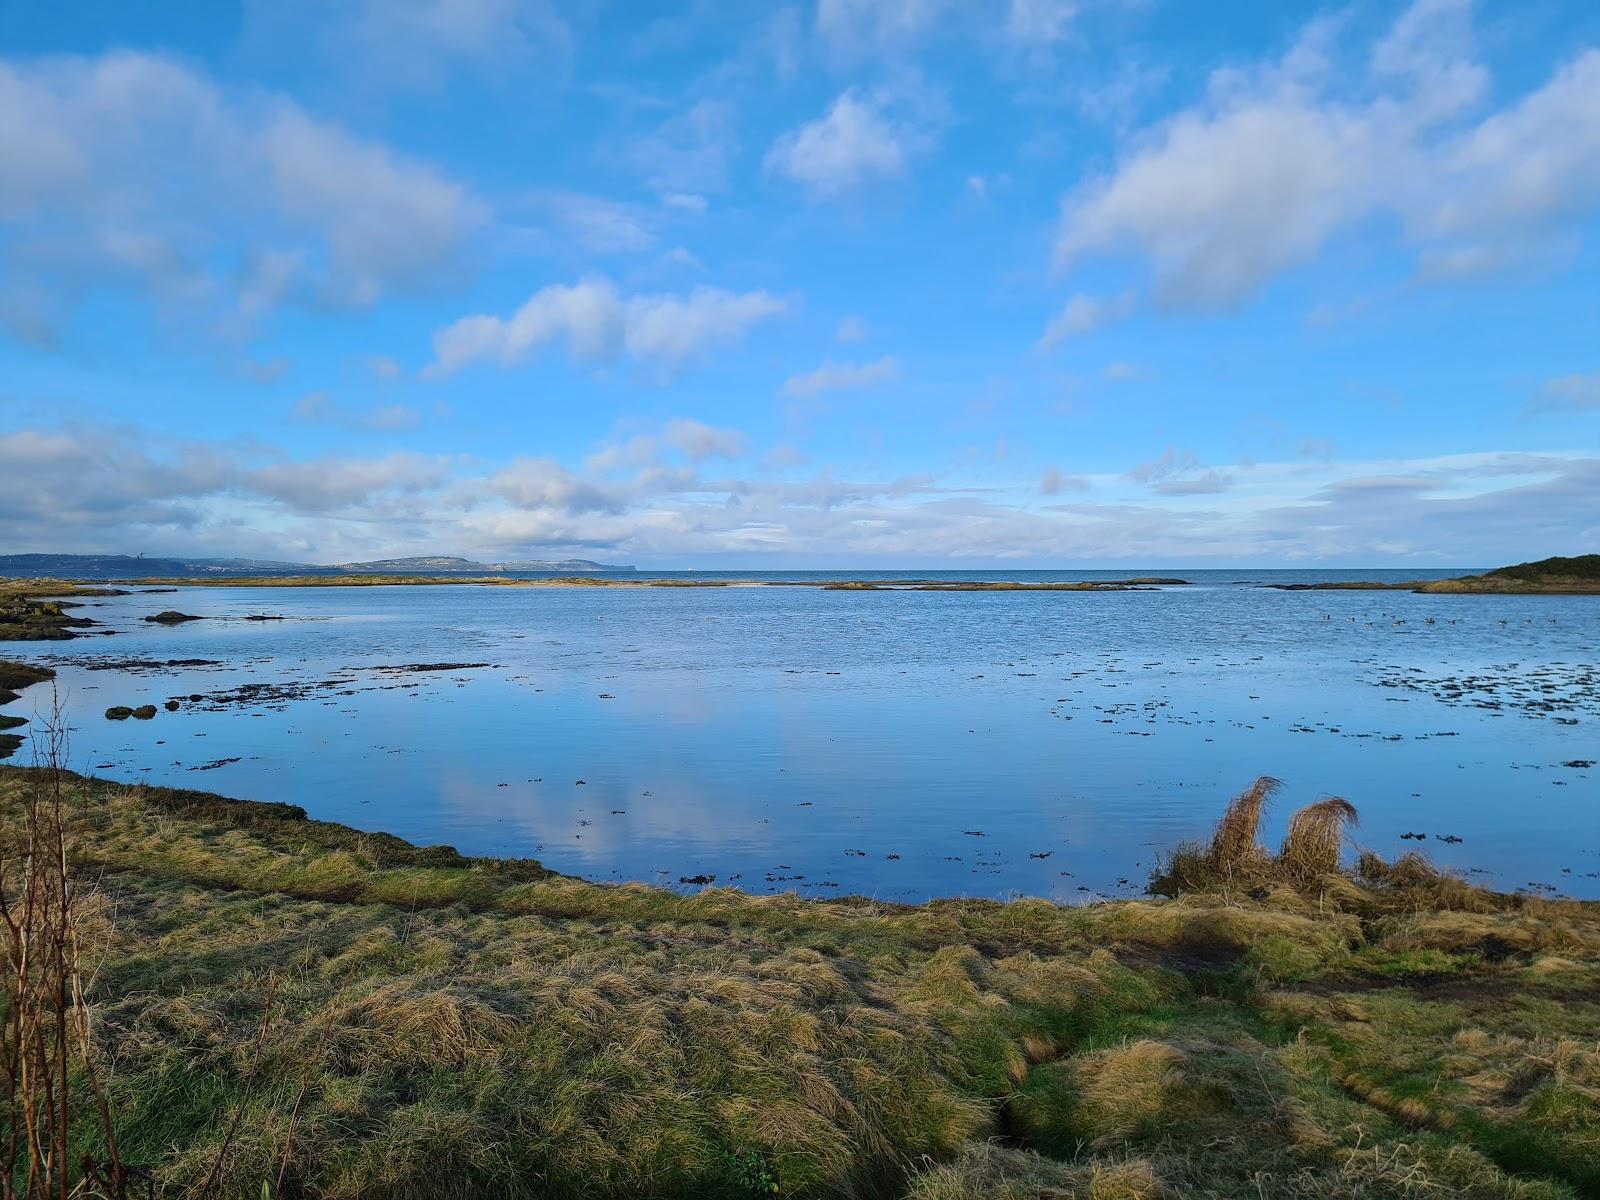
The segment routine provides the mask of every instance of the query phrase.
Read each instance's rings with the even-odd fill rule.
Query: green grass
[[[530,861],[477,859],[309,819],[299,807],[70,778],[85,865],[100,881],[94,926],[94,1042],[127,1158],[152,1169],[161,1196],[197,1196],[254,1074],[247,1111],[222,1166],[222,1196],[280,1194],[318,1197],[609,1196],[1003,1197],[1573,1197],[1596,1194],[1600,906],[1488,895],[1412,865],[1293,883],[1263,875],[1260,899],[1232,887],[1078,908],[951,899],[919,907],[708,890],[694,895],[563,878]],[[33,775],[0,768],[0,814],[10,819]],[[95,1152],[87,1120],[79,1147]]]

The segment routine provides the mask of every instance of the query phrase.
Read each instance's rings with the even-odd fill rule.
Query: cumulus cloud
[[[740,341],[752,328],[785,312],[787,302],[764,291],[737,293],[701,286],[684,295],[656,294],[622,295],[608,279],[592,278],[573,285],[551,285],[540,290],[507,318],[484,314],[465,316],[434,334],[435,361],[427,370],[432,377],[445,376],[475,362],[486,361],[509,367],[522,362],[546,346],[561,342],[575,360],[590,362],[628,360],[660,368],[675,368],[701,357],[714,348]]]
[[[663,440],[680,451],[694,463],[710,458],[722,458],[733,459],[741,457],[748,451],[748,439],[738,430],[714,427],[689,418],[675,418],[667,423],[663,432]]]
[[[1473,59],[1467,0],[1418,0],[1370,52],[1364,71],[1342,68],[1332,26],[1315,24],[1281,61],[1261,70],[1220,69],[1201,102],[1135,135],[1112,173],[1077,187],[1065,197],[1054,257],[1062,269],[1092,255],[1130,253],[1150,264],[1157,298],[1173,308],[1218,309],[1248,301],[1275,275],[1316,258],[1338,236],[1375,217],[1390,216],[1418,252],[1419,273],[1454,274],[1498,269],[1546,251],[1554,237],[1600,205],[1600,52],[1586,50],[1530,94],[1473,124],[1465,118],[1488,92],[1488,72]]]
[[[873,361],[861,363],[827,363],[807,374],[792,376],[786,380],[781,389],[783,395],[793,398],[809,398],[826,392],[866,387],[895,379],[899,374],[899,361],[891,355]]]
[[[1048,323],[1040,339],[1041,349],[1052,349],[1069,338],[1086,336],[1108,325],[1124,320],[1132,314],[1136,303],[1136,295],[1131,289],[1113,297],[1098,297],[1083,293],[1076,293]]]
[[[386,292],[430,287],[487,217],[484,205],[442,172],[318,119],[287,99],[232,97],[199,71],[153,54],[110,52],[95,58],[67,57],[0,63],[0,214],[25,252],[12,255],[0,308],[15,331],[52,331],[91,288],[134,287],[169,309],[202,313],[216,328],[245,327],[289,298],[320,305],[369,305]]]
[[[554,508],[569,513],[602,512],[620,512],[626,504],[623,496],[597,483],[583,479],[552,459],[523,457],[490,476],[486,485],[488,491],[523,509]]]
[[[853,193],[869,185],[905,175],[917,135],[896,121],[878,100],[858,95],[854,89],[843,92],[822,117],[778,137],[766,156],[766,170],[790,178],[817,198],[832,199]]]

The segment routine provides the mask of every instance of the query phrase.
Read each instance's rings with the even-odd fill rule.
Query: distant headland
[[[360,575],[383,575],[478,576],[543,572],[563,574],[632,572],[634,566],[606,564],[584,559],[540,560],[517,560],[489,563],[452,556],[409,557],[326,565],[243,558],[202,558],[150,557],[115,554],[31,554],[0,555],[0,578],[105,579],[133,579],[157,577],[292,577]]]
[[[1262,586],[1288,591],[1373,590],[1398,590],[1429,594],[1600,594],[1600,553],[1569,557],[1553,557],[1500,568],[1479,574],[1439,580],[1398,582],[1354,581],[1267,584]]]

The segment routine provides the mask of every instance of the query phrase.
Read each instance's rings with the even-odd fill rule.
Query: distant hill
[[[1600,582],[1600,553],[1570,557],[1555,557],[1501,568],[1485,573],[1489,577],[1503,577],[1532,582],[1543,582],[1563,580]]]
[[[91,579],[178,578],[204,576],[297,576],[350,574],[473,575],[546,572],[567,574],[633,571],[634,567],[603,564],[589,560],[517,560],[500,563],[485,563],[449,556],[403,558],[331,565],[318,565],[243,558],[189,558],[74,554],[0,554],[0,577],[29,578]]]
[[[1585,594],[1600,593],[1600,553],[1569,557],[1556,557],[1499,568],[1479,575],[1431,582],[1416,590],[1433,593],[1462,592],[1490,592],[1556,594],[1564,593]]]
[[[582,559],[552,560],[517,560],[498,563],[486,563],[449,556],[435,556],[388,559],[340,564],[336,570],[357,574],[464,574],[479,575],[510,572],[546,572],[567,573],[632,571],[634,567],[610,565]]]

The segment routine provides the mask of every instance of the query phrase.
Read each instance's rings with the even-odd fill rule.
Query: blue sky
[[[1600,549],[1600,9],[1588,2],[1190,5],[1173,0],[824,0],[798,5],[512,0],[295,0],[195,5],[0,1],[0,549],[242,555],[329,562],[430,552],[499,560],[577,555],[657,567],[1245,565],[1482,565]]]

